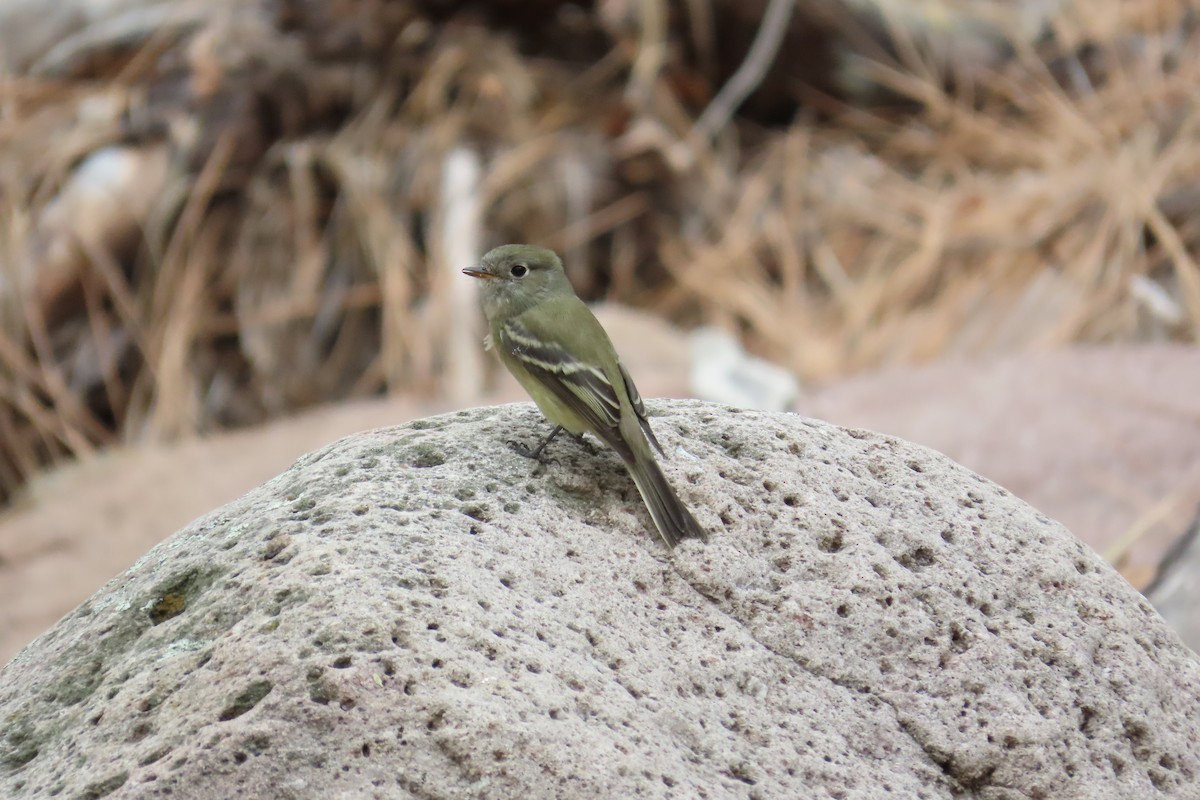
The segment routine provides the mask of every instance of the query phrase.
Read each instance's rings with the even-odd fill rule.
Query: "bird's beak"
[[[497,276],[479,267],[470,267],[462,270],[463,273],[474,278],[495,280]]]

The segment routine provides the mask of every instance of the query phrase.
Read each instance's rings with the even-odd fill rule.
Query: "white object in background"
[[[692,350],[691,388],[696,398],[739,407],[773,411],[791,410],[800,393],[799,380],[785,369],[745,352],[735,338],[723,330],[711,327],[701,327],[690,334]]]
[[[461,407],[477,402],[483,390],[484,356],[479,344],[482,334],[482,317],[479,310],[477,292],[472,280],[463,280],[462,269],[477,263],[481,252],[482,211],[479,202],[479,186],[483,169],[480,154],[468,147],[459,147],[448,153],[443,166],[441,247],[448,290],[449,316],[447,366],[447,395],[456,406]]]

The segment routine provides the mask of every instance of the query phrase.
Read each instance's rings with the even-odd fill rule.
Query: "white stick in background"
[[[449,324],[446,333],[446,396],[456,407],[477,403],[483,392],[484,357],[481,342],[483,336],[482,317],[478,305],[476,285],[461,274],[461,269],[477,264],[480,257],[481,215],[478,192],[482,170],[481,160],[477,152],[468,148],[455,148],[446,158],[443,169],[441,250],[448,288]]]

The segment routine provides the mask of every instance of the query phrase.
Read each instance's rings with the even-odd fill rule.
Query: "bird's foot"
[[[525,444],[512,440],[507,440],[505,443],[519,455],[535,460],[542,464],[547,464],[551,460],[543,458],[542,454],[546,447],[563,429],[561,426],[556,426],[554,430],[535,448],[530,448]]]
[[[535,448],[531,448],[524,443],[513,440],[506,440],[506,445],[517,454],[521,456],[538,462],[544,465],[551,463],[552,459],[547,456],[543,455],[544,443]]]

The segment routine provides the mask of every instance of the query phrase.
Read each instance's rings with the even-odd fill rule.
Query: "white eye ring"
[[[523,278],[528,272],[528,268],[523,264],[517,264],[512,267],[511,272],[512,276],[516,278]]]

